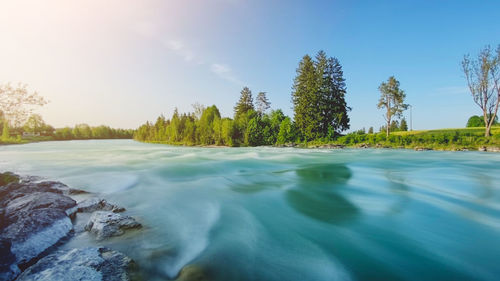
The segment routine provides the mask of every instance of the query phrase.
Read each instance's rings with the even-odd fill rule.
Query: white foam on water
[[[206,202],[185,207],[187,208],[181,213],[177,213],[169,216],[170,221],[172,221],[175,226],[175,232],[179,239],[176,249],[178,253],[174,258],[169,260],[168,264],[165,264],[164,271],[169,277],[174,278],[182,268],[201,254],[207,247],[209,243],[209,237],[211,229],[217,222],[220,216],[220,206],[215,203]]]

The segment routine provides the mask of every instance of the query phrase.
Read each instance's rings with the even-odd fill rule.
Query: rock
[[[68,210],[68,213],[76,212],[91,213],[95,211],[111,211],[117,213],[126,211],[125,210],[125,208],[112,204],[109,203],[104,199],[99,198],[95,197],[96,198],[91,198],[83,201],[79,203],[78,204],[74,209]]]
[[[6,173],[0,173],[0,186],[3,186],[12,182],[18,183],[20,181],[20,177],[17,175],[13,173],[9,172],[4,172]]]
[[[323,144],[325,145],[317,146],[317,148],[321,148],[336,149],[341,149],[345,147],[344,145],[334,144]]]
[[[97,239],[100,240],[114,236],[118,236],[123,234],[125,229],[139,228],[143,226],[134,219],[134,218],[116,213],[108,211],[95,211],[92,215],[89,221],[85,227],[85,230],[95,234]]]
[[[491,152],[500,152],[500,147],[488,147],[487,146],[486,151]]]
[[[196,265],[188,265],[184,267],[183,267],[180,272],[178,276],[175,280],[178,281],[209,281],[209,279],[206,274],[204,270],[200,267]]]
[[[45,251],[56,244],[63,238],[67,236],[73,228],[71,221],[65,211],[76,205],[75,201],[64,195],[56,182],[31,183],[19,182],[15,181],[0,187],[0,239],[1,243],[0,250],[1,257],[0,266],[0,280],[12,280],[19,271]]]
[[[480,147],[479,146],[478,150],[483,152],[487,151],[487,148],[484,146]]]
[[[86,248],[82,249],[75,249],[56,252],[39,260],[36,264],[30,267],[20,275],[17,280],[22,281],[28,281],[32,280],[43,281],[50,281],[55,280],[62,281],[85,280],[119,281],[124,280],[130,280],[131,270],[133,266],[133,261],[122,253],[105,248]]]
[[[366,143],[363,143],[358,146],[360,148],[370,148],[370,145]]]
[[[429,151],[433,150],[431,148],[421,147],[415,147],[414,150],[417,151]]]

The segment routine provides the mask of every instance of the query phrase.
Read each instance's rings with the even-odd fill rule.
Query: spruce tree
[[[305,55],[298,65],[300,66],[296,69],[297,74],[294,80],[292,95],[292,100],[294,108],[294,119],[301,136],[305,141],[315,139],[317,136],[317,131],[319,127],[320,113],[318,109],[318,81],[313,60],[309,55]]]
[[[239,101],[237,103],[234,108],[235,115],[234,113],[235,120],[236,119],[237,119],[244,114],[245,114],[249,111],[254,109],[252,94],[249,88],[248,87],[244,87],[241,92]]]

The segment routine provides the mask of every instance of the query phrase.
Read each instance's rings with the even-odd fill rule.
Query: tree
[[[234,108],[235,115],[235,119],[237,119],[241,116],[245,114],[249,111],[254,109],[252,94],[252,93],[248,87],[244,87],[241,92],[239,101],[237,103]]]
[[[256,109],[259,114],[262,115],[270,108],[270,103],[266,96],[266,92],[259,92],[256,98]]]
[[[337,133],[346,130],[350,128],[347,112],[351,110],[351,108],[347,106],[345,99],[346,89],[346,84],[343,75],[342,67],[338,59],[331,57],[329,59],[324,51],[319,51],[316,57],[316,69],[319,81],[319,106],[321,117],[320,123],[321,133],[321,137],[326,136],[332,128]]]
[[[401,121],[399,129],[401,131],[408,131],[408,126],[407,122],[405,118],[404,117]]]
[[[373,134],[374,132],[374,128],[373,127],[369,127],[368,134]]]
[[[32,133],[41,133],[47,126],[40,115],[38,114],[32,114],[28,119],[24,125],[23,127],[24,131]]]
[[[304,56],[299,64],[294,82],[292,94],[292,100],[294,107],[294,115],[295,123],[304,140],[306,141],[312,139],[330,137],[343,131],[349,128],[349,119],[347,113],[350,109],[345,102],[346,86],[341,65],[336,58],[328,57],[324,51],[319,51],[314,60],[308,55]]]
[[[466,127],[480,127],[484,126],[484,119],[479,116],[475,115],[469,118],[467,122]]]
[[[14,127],[20,127],[31,113],[33,111],[33,107],[38,106],[42,106],[48,102],[36,92],[29,93],[27,89],[27,85],[19,83],[17,86],[13,86],[9,83],[2,85],[0,85],[0,109],[5,115],[7,120],[11,122]]]
[[[489,138],[491,129],[497,114],[500,102],[500,44],[497,48],[496,52],[492,51],[490,46],[487,46],[479,52],[477,59],[472,59],[469,55],[465,55],[461,65],[466,78],[468,87],[474,101],[481,109],[483,113],[483,118],[485,129],[485,136]]]
[[[8,123],[5,119],[3,122],[3,126],[1,139],[4,141],[8,141],[10,137]]]
[[[390,76],[387,82],[382,82],[379,88],[381,95],[377,108],[386,108],[386,112],[384,115],[386,122],[386,137],[389,137],[390,130],[392,118],[397,117],[397,118],[401,117],[403,110],[407,109],[408,105],[403,103],[406,96],[403,90],[400,89],[400,81],[396,80],[394,76]]]
[[[276,144],[284,144],[290,142],[292,142],[294,137],[293,130],[292,122],[290,118],[289,117],[285,117],[281,123],[277,139]]]
[[[292,99],[294,111],[294,121],[300,133],[305,141],[316,138],[320,125],[320,117],[321,119],[320,111],[318,107],[318,81],[314,63],[312,59],[309,55],[305,55],[299,63],[299,65],[296,71],[297,74],[294,80],[292,95]]]

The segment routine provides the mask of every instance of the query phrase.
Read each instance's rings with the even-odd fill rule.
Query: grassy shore
[[[307,147],[315,147],[329,145],[334,145],[352,147],[374,147],[401,148],[425,150],[475,150],[484,149],[493,151],[500,150],[500,127],[493,127],[491,131],[492,135],[488,138],[484,136],[484,128],[479,127],[475,128],[444,129],[434,130],[402,131],[391,133],[387,139],[385,133],[366,134],[358,133],[351,133],[341,137],[332,142],[325,142],[317,141],[308,143]]]

